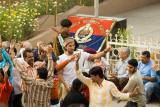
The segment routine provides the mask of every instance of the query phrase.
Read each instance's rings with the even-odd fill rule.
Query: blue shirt
[[[156,78],[156,73],[152,68],[153,62],[150,60],[147,64],[143,64],[140,60],[138,66],[138,70],[139,70],[143,78],[143,76],[146,76]],[[143,79],[144,84],[148,82],[150,81],[144,80]]]

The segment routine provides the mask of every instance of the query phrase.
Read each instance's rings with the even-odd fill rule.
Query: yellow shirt
[[[111,81],[103,80],[102,82],[102,86],[100,86],[96,83],[91,80],[91,79],[84,76],[83,75],[80,71],[76,71],[76,72],[78,79],[88,86],[90,94],[90,102],[89,107],[111,107],[112,105],[112,96],[113,96],[119,99],[124,100],[128,100],[129,98],[129,93],[121,93],[114,84],[115,83],[109,82]]]

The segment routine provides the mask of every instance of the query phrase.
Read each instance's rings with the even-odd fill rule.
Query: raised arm
[[[52,51],[53,51],[51,46],[48,45],[42,48],[47,52],[48,62],[48,68],[47,66],[48,72],[48,77],[53,76],[54,72],[54,69],[52,57]]]
[[[77,54],[75,58],[76,62],[75,69],[77,77],[79,80],[88,86],[92,83],[92,80],[89,78],[84,76],[80,70],[79,67],[79,63],[78,63],[80,56],[80,54]]]
[[[111,93],[112,95],[120,100],[127,100],[139,94],[139,87],[135,87],[133,91],[129,93],[126,93],[128,90],[125,90],[122,92],[121,93],[113,83],[111,83]],[[124,91],[125,93],[123,93]]]
[[[56,69],[57,71],[61,71],[67,64],[73,60],[74,60],[74,55],[73,55],[68,59],[67,59],[60,63],[56,65]]]
[[[6,65],[3,69],[5,75],[4,80],[5,78],[4,82],[5,80],[5,88],[10,94],[12,90],[12,87],[9,83],[8,73],[9,67],[9,65],[7,63]]]
[[[16,68],[19,72],[23,72],[27,71],[26,68],[23,67],[22,64],[21,65],[16,57],[13,61]]]
[[[14,51],[15,47],[15,43],[16,45],[15,41],[12,41],[10,44],[10,48],[9,53],[10,55],[12,60],[15,58],[16,54]]]
[[[103,51],[96,53],[98,54],[93,54],[89,56],[89,59],[94,59],[102,57],[106,55],[106,53],[110,52],[112,49],[111,47],[106,47]]]
[[[27,69],[24,67],[19,63],[17,58],[15,58],[14,61],[15,66],[18,71],[20,72],[21,76],[21,77],[27,84],[31,84],[34,79],[34,78],[27,74]]]

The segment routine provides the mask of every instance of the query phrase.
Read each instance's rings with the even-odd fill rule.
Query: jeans
[[[153,93],[157,83],[155,82],[148,82],[144,85],[145,91],[145,93],[147,102],[150,102],[151,98],[151,96]]]
[[[158,99],[160,102],[160,83],[157,83],[155,86],[154,90],[154,94]]]

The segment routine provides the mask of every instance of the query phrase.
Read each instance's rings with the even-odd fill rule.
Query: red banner
[[[102,19],[89,17],[83,17],[75,16],[71,16],[67,19],[70,19],[72,21],[73,25],[70,31],[70,32],[75,33],[77,33],[75,32],[79,30],[78,29],[86,25],[86,24],[90,24],[93,29],[93,35],[102,36],[106,36],[106,31],[109,30],[110,30],[111,26],[113,21],[111,20]]]
[[[87,17],[77,16],[69,16],[71,17],[67,18],[71,20],[73,24],[70,31],[71,34],[79,44],[79,48],[83,48],[81,49],[88,47],[93,49],[97,51],[99,51],[102,47],[105,42],[105,38],[108,34],[111,28],[113,22],[112,20],[108,20],[103,18],[104,19],[100,18]]]

